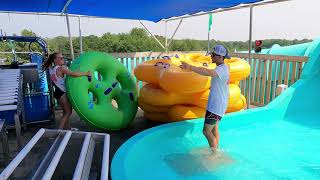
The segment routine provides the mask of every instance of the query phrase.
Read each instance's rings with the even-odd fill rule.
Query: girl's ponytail
[[[43,63],[42,67],[43,71],[45,71],[53,64],[54,60],[55,59],[57,54],[60,54],[56,52],[57,53],[54,53],[50,54],[47,60]]]

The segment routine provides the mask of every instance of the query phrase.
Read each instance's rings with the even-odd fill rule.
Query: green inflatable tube
[[[98,72],[101,76],[100,80],[93,76],[90,78],[86,76],[76,77],[67,76],[66,80],[66,84],[68,97],[73,107],[82,119],[99,128],[110,130],[118,130],[127,127],[135,117],[138,107],[137,102],[138,92],[134,79],[124,66],[116,59],[109,55],[99,52],[89,52],[83,54],[73,62],[70,68],[72,71],[85,72],[90,71],[91,73]],[[117,102],[118,108],[114,107],[111,103],[113,99]],[[94,100],[90,97],[89,92],[93,93]]]

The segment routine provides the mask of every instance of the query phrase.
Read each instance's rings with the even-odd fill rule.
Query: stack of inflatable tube
[[[190,119],[204,117],[210,89],[210,77],[204,76],[179,68],[181,61],[184,61],[195,66],[214,69],[216,65],[211,62],[211,57],[200,54],[188,54],[168,59],[158,59],[147,61],[137,66],[134,71],[136,77],[140,80],[146,83],[141,89],[139,94],[138,103],[140,107],[144,112],[145,117],[153,121],[166,122],[180,121]],[[250,65],[245,61],[238,58],[225,59],[230,69],[230,82],[229,86],[230,90],[230,95],[227,109],[227,113],[242,110],[246,105],[246,99],[241,93],[239,86],[238,88],[239,81],[244,79],[250,74]]]

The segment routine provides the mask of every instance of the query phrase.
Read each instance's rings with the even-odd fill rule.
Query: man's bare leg
[[[219,127],[218,124],[220,123],[217,122],[213,129],[213,131],[212,131],[216,142],[216,146],[217,144],[216,148],[219,148],[219,144],[220,136],[218,128]]]
[[[205,122],[203,129],[203,133],[207,140],[212,151],[213,149],[213,151],[216,150],[217,146],[217,140],[216,142],[215,137],[213,133],[213,128],[214,130],[215,125],[206,124]]]

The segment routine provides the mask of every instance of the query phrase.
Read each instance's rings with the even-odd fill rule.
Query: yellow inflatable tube
[[[167,113],[172,106],[157,106],[149,104],[146,104],[148,103],[142,101],[141,98],[138,98],[138,106],[143,110],[148,112],[157,113]]]
[[[146,84],[141,88],[140,92],[139,101],[140,101],[146,104],[156,106],[171,106],[179,104],[185,104],[198,106],[204,108],[206,108],[210,90],[207,90],[203,92],[199,93],[184,95],[186,94],[179,94],[165,91],[150,84]],[[241,97],[241,92],[239,87],[233,84],[229,84],[229,104],[234,104],[238,102],[238,101]]]
[[[186,94],[202,92],[206,90],[210,87],[210,77],[200,75],[196,73],[185,70],[182,70],[179,66],[183,60],[195,66],[202,67],[210,69],[214,69],[216,65],[213,63],[206,63],[208,56],[203,57],[199,57],[199,62],[195,60],[186,59],[160,60],[162,59],[155,60],[151,60],[143,63],[137,66],[134,71],[135,75],[139,80],[159,86],[163,89],[169,92],[173,92],[182,94]],[[250,71],[250,65],[243,60],[236,58],[232,58],[229,60],[225,60],[226,64],[228,64],[230,68],[230,82],[234,83],[243,79],[249,75]],[[204,63],[200,62],[202,59]]]
[[[171,60],[159,59],[154,59],[156,60],[152,60],[146,61],[139,65],[134,69],[134,73],[137,78],[142,81],[153,84],[157,85],[159,84],[160,72],[163,69],[165,64],[171,64]]]
[[[179,68],[182,60],[194,66],[210,69],[214,69],[216,66],[212,61],[210,56],[206,56],[199,53],[181,55],[178,58],[174,57],[169,60],[165,59],[150,60],[139,65],[135,68],[134,72],[137,78],[138,79],[147,83],[146,85],[141,88],[138,103],[140,108],[144,110],[145,117],[153,121],[166,122],[179,121],[189,119],[201,118],[204,117],[210,90],[209,91],[211,77],[202,76],[196,73]],[[246,105],[246,101],[238,86],[240,80],[242,80],[248,76],[250,72],[250,66],[246,61],[236,58],[229,59],[225,59],[225,63],[229,66],[230,74],[230,81],[229,90],[230,94],[226,113],[231,112],[242,110]]]
[[[246,107],[246,100],[244,96],[242,95],[239,97],[241,98],[236,100],[232,103],[230,103],[230,100],[226,111],[226,113],[235,112],[240,110]]]
[[[248,76],[250,75],[250,67],[248,63],[243,60],[235,58],[230,58],[232,59],[225,59],[225,63],[229,65],[230,77],[230,81],[231,83],[235,83],[236,81],[240,81],[244,79]]]
[[[148,119],[157,122],[174,122],[186,120],[199,118],[204,117],[205,113],[205,108],[201,108],[196,106],[178,105],[175,105],[174,107],[173,105],[167,113],[155,112],[144,111],[144,116]]]
[[[168,113],[170,109],[180,105],[168,106],[156,106],[143,102],[139,97],[138,103],[140,108],[145,111],[152,113]],[[234,103],[229,103],[227,108],[226,113],[228,113],[238,111],[245,108],[247,106],[246,99],[242,94],[239,99],[234,100]],[[184,108],[188,107],[190,111],[190,107],[196,107],[201,108],[204,112],[206,109],[205,107],[193,106],[188,105]],[[195,116],[192,118],[196,118],[203,117],[203,115],[199,116]],[[181,112],[179,113],[178,111],[178,114],[181,114]]]
[[[207,76],[203,76],[189,71],[183,70],[179,67],[173,65],[170,69],[166,70],[161,73],[161,78],[159,79],[159,83],[160,87],[169,92],[172,92],[184,94],[196,93],[201,92],[207,90],[210,86],[210,82],[211,78]]]
[[[206,109],[195,106],[180,105],[176,105],[171,108],[170,109],[168,113],[169,120],[172,121],[177,121],[193,119],[204,117]]]
[[[205,115],[206,108],[198,107],[199,106],[185,105],[163,106],[156,106],[150,105],[143,103],[142,104],[140,100],[139,104],[140,108],[144,110],[144,114],[146,118],[153,121],[162,122],[173,122],[191,119],[203,118]],[[241,94],[241,99],[238,99],[237,103],[235,104],[228,104],[228,106],[226,112],[227,113],[238,111],[243,109],[246,105],[244,97]]]

